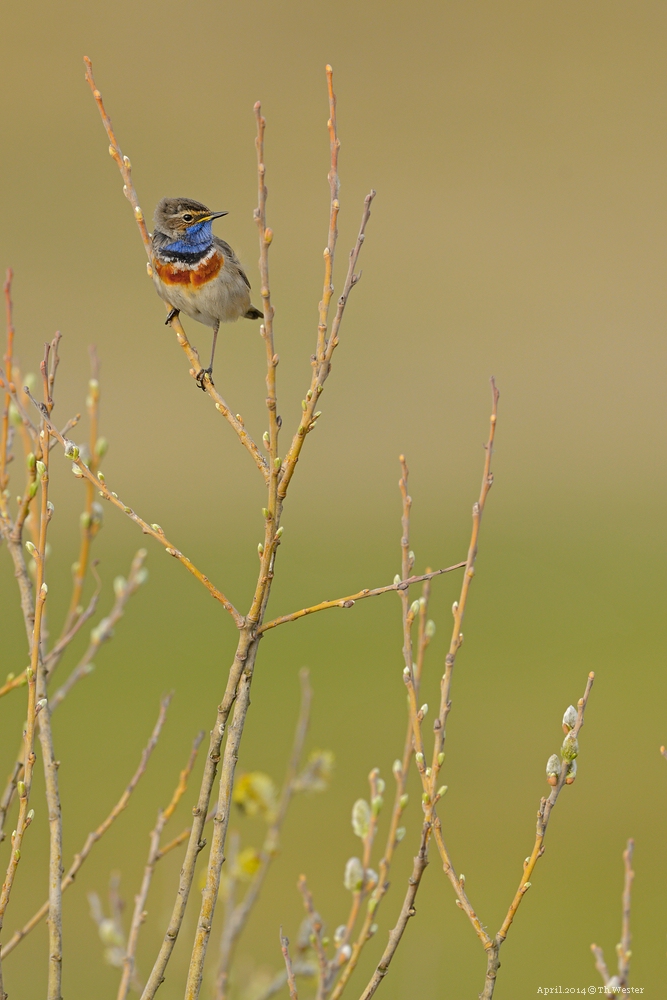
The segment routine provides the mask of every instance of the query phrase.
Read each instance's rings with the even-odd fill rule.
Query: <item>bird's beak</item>
[[[227,215],[229,213],[226,211],[212,213],[200,219],[200,221],[211,221],[222,217]]]

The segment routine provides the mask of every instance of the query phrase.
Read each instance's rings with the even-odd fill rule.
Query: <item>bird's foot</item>
[[[214,385],[212,378],[212,367],[208,367],[208,368],[200,370],[195,377],[197,384],[202,391],[206,391],[204,382],[207,381],[212,385]]]
[[[169,312],[165,321],[165,325],[169,325],[173,319],[179,316],[179,310],[173,307]]]

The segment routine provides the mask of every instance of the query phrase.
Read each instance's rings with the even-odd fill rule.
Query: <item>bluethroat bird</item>
[[[211,380],[216,343],[220,322],[235,322],[238,318],[261,319],[264,313],[251,304],[249,281],[231,247],[212,233],[212,222],[228,212],[213,212],[199,201],[183,198],[163,198],[155,210],[152,240],[152,275],[158,294],[171,308],[166,323],[182,311],[195,320],[213,328],[213,341],[209,367],[200,370],[195,379],[203,390],[206,376]]]

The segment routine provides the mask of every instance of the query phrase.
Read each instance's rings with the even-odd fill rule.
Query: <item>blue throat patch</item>
[[[185,254],[201,254],[209,250],[213,243],[212,224],[212,220],[197,223],[190,227],[180,239],[163,247],[163,250],[174,253]]]

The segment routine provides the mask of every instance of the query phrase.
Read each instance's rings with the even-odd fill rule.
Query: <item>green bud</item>
[[[376,923],[372,923],[370,927],[368,932],[368,936],[370,937],[376,934],[378,929],[378,925]]]
[[[152,525],[151,523],[151,528],[156,532],[160,534],[164,534],[163,530],[159,524],[155,523],[153,523]]]
[[[402,775],[402,762],[398,759],[394,761],[392,767],[392,771],[394,775],[398,780]]]
[[[279,470],[281,466],[282,461],[280,457],[277,456],[274,460],[274,469]]]
[[[355,835],[362,839],[368,834],[371,818],[371,808],[366,800],[362,799],[358,799],[353,805],[352,814],[352,825]]]
[[[27,814],[27,815],[26,819],[27,823],[31,823],[34,819],[35,813],[34,809],[31,808]]]
[[[383,800],[382,796],[378,795],[373,798],[371,804],[373,813],[376,817],[378,815],[383,805]]]
[[[46,583],[45,582],[41,584],[40,593],[45,597],[48,592],[48,587]]]
[[[305,411],[306,411],[307,407],[307,403],[306,400],[302,400],[301,402],[302,410]]]
[[[34,470],[36,463],[36,458],[34,453],[30,452],[26,457],[26,462],[28,470]]]
[[[18,781],[16,786],[19,797],[22,798],[26,797],[26,786],[24,781]]]
[[[400,843],[404,839],[406,832],[406,827],[399,827],[396,831],[396,843]]]
[[[100,459],[104,457],[108,450],[109,445],[107,439],[103,437],[99,437],[97,441],[94,449],[96,456]]]
[[[34,677],[34,673],[31,667],[27,667],[26,670],[26,678],[28,682],[32,681],[33,677]]]
[[[51,516],[54,512],[55,508],[53,503],[49,500],[46,505],[47,511]]]
[[[73,441],[65,439],[64,454],[66,458],[70,458],[75,461],[79,456],[80,452],[79,448]]]
[[[44,477],[47,471],[45,463],[40,460],[36,460],[36,471],[40,477]]]
[[[265,444],[269,444],[270,438],[269,432],[265,431],[263,435],[263,440]]]
[[[363,867],[361,861],[356,857],[351,857],[346,864],[344,876],[344,887],[351,892],[359,891],[363,887],[364,875]]]
[[[396,587],[401,581],[401,576],[398,574],[396,574],[393,582]]]
[[[448,789],[448,786],[444,785],[439,788],[437,792],[437,796],[438,798],[442,798],[446,793]]]
[[[114,580],[113,584],[114,592],[117,598],[121,597],[125,593],[127,586],[127,581],[122,575],[118,575]]]
[[[80,516],[80,524],[82,529],[86,530],[90,528],[92,521],[91,515],[87,511],[83,511]]]
[[[445,758],[445,754],[444,752],[440,752],[437,758],[439,767],[440,766],[442,766],[444,762]]]
[[[410,613],[413,618],[417,616],[419,612],[420,608],[420,603],[418,599],[412,602],[410,609]]]
[[[105,479],[104,475],[100,470],[97,475],[98,480],[102,483],[104,483]]]
[[[14,861],[18,863],[20,859],[21,855],[21,851],[19,849],[15,849],[13,853]]]
[[[22,422],[21,416],[15,404],[11,401],[9,409],[9,419],[12,425],[17,426],[21,426]]]
[[[417,752],[415,755],[415,759],[418,766],[420,766],[424,764],[424,754],[421,752]]]
[[[26,541],[25,546],[28,552],[32,555],[34,555],[36,548],[32,541],[27,540],[29,541]]]
[[[276,540],[277,539],[281,538],[284,531],[284,527],[282,525],[277,531],[275,535]]]
[[[562,758],[569,761],[574,760],[578,755],[579,750],[577,737],[576,738],[571,731],[565,738],[562,745],[561,752]]]
[[[378,901],[373,897],[369,900],[367,910],[370,915],[374,913],[377,907]]]
[[[264,547],[263,543],[260,542],[257,547],[257,550],[260,557],[263,555],[264,551]]]
[[[426,716],[428,712],[428,705],[429,704],[425,703],[421,706],[420,712],[422,716]]]
[[[433,638],[436,632],[436,627],[435,622],[431,619],[429,619],[426,624],[425,629],[425,635],[429,640]]]
[[[378,778],[376,782],[376,788],[378,795],[382,795],[385,791],[386,785],[383,779]]]
[[[262,508],[262,512],[265,519],[268,520],[270,517],[270,513],[268,509],[266,508]]]
[[[29,499],[34,498],[36,494],[39,487],[38,480],[34,480],[30,485],[28,489],[28,495]]]
[[[422,795],[422,802],[426,805],[430,804],[431,798],[430,800],[430,796],[428,792],[423,792]]]
[[[408,794],[403,794],[400,799],[399,803],[401,811],[405,809],[408,803],[409,799]]]
[[[84,474],[79,467],[74,461],[71,468],[72,472],[76,478],[83,478]]]

